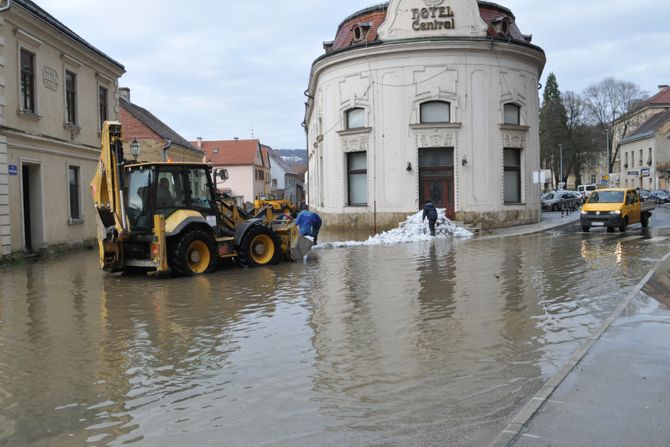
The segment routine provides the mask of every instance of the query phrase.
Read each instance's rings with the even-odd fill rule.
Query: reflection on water
[[[670,240],[653,244],[617,235],[575,234],[550,234],[504,240],[445,241],[318,251],[301,263],[246,270],[229,267],[206,277],[160,280],[136,276],[107,275],[98,271],[94,253],[77,255],[54,262],[0,271],[0,445],[22,446],[123,445],[161,446],[166,445],[288,446],[339,445],[482,445],[493,439],[509,419],[613,309],[668,247]]]

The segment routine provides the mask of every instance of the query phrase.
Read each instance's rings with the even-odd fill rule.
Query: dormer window
[[[365,109],[361,108],[352,108],[345,113],[346,119],[346,123],[347,129],[359,129],[365,127]]]
[[[442,101],[431,101],[420,104],[420,124],[441,123],[450,123],[450,103]]]
[[[503,123],[510,125],[520,125],[520,106],[512,103],[504,104],[504,119]]]
[[[371,23],[359,23],[354,26],[353,31],[353,42],[356,43],[360,42],[366,39],[369,31],[371,27]]]

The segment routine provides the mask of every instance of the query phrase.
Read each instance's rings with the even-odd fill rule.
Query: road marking
[[[541,439],[541,437],[539,436],[528,434],[523,434],[520,436],[534,439]]]

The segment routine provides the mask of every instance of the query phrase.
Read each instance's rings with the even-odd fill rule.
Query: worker
[[[436,209],[430,200],[426,200],[423,211],[422,222],[427,218],[428,218],[429,227],[431,236],[435,236],[435,229],[436,223],[438,216],[437,210]]]
[[[174,199],[170,190],[169,186],[169,182],[167,178],[164,177],[160,179],[158,188],[157,193],[157,206],[164,208],[169,207],[174,205]]]
[[[322,221],[320,217],[317,213],[309,211],[308,207],[305,205],[302,210],[298,215],[294,223],[298,226],[301,235],[313,237],[313,242],[315,246],[317,244],[318,234],[322,225]]]

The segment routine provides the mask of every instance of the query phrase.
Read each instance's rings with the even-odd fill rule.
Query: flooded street
[[[659,210],[647,233],[633,226],[625,234],[600,232],[580,233],[576,224],[554,232],[504,239],[441,240],[396,245],[314,250],[305,262],[244,270],[232,266],[203,277],[160,280],[139,276],[108,275],[98,270],[97,252],[82,253],[47,262],[0,270],[0,446],[224,445],[229,446],[393,446],[484,445],[493,440],[514,415],[670,249],[670,211]]]

